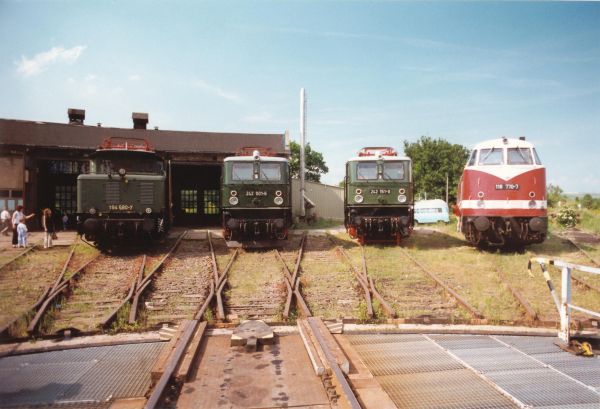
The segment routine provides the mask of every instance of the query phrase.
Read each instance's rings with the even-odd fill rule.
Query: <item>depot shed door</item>
[[[220,224],[221,215],[220,200],[221,165],[172,164],[171,168],[172,194],[174,224],[178,226],[216,226]]]

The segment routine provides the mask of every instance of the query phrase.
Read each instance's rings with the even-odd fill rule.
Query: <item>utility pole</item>
[[[300,212],[300,216],[304,219],[306,215],[305,202],[305,150],[306,128],[306,104],[305,89],[301,87],[300,94],[300,132],[301,136],[300,151],[300,199],[301,203]]]

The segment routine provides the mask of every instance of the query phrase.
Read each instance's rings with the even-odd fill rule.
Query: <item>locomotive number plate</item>
[[[513,184],[507,183],[509,184],[496,184],[495,187],[496,190],[519,190],[520,186],[519,184]]]
[[[267,195],[267,191],[246,191],[246,193],[245,195],[249,197],[266,197]]]
[[[391,189],[370,189],[370,194],[389,194],[391,193]]]
[[[132,211],[133,209],[133,205],[121,204],[114,204],[108,206],[108,209],[112,211]]]

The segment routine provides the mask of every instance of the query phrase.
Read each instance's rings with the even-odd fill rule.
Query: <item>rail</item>
[[[571,283],[573,270],[577,270],[583,272],[593,274],[600,275],[600,268],[596,268],[592,267],[574,264],[562,261],[542,258],[531,258],[528,263],[528,272],[532,277],[532,263],[537,262],[540,266],[554,302],[560,315],[560,328],[558,336],[562,341],[568,345],[571,337],[570,330],[571,310],[575,310],[600,319],[600,313],[572,304],[572,290]],[[559,299],[553,284],[547,266],[552,265],[561,268],[561,298]]]

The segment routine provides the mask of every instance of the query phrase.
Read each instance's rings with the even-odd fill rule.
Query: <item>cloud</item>
[[[23,76],[28,77],[37,75],[44,71],[50,65],[58,63],[62,63],[71,64],[78,60],[82,53],[87,47],[79,45],[68,49],[61,47],[54,47],[47,51],[37,54],[30,59],[25,56],[22,56],[20,61],[16,63],[17,67],[17,72]]]
[[[129,80],[132,81],[139,81],[143,78],[138,74],[133,74],[129,76]]]
[[[202,80],[196,80],[191,84],[195,87],[206,91],[221,98],[229,101],[238,103],[242,101],[242,98],[236,93],[224,90],[217,86],[212,85]]]

